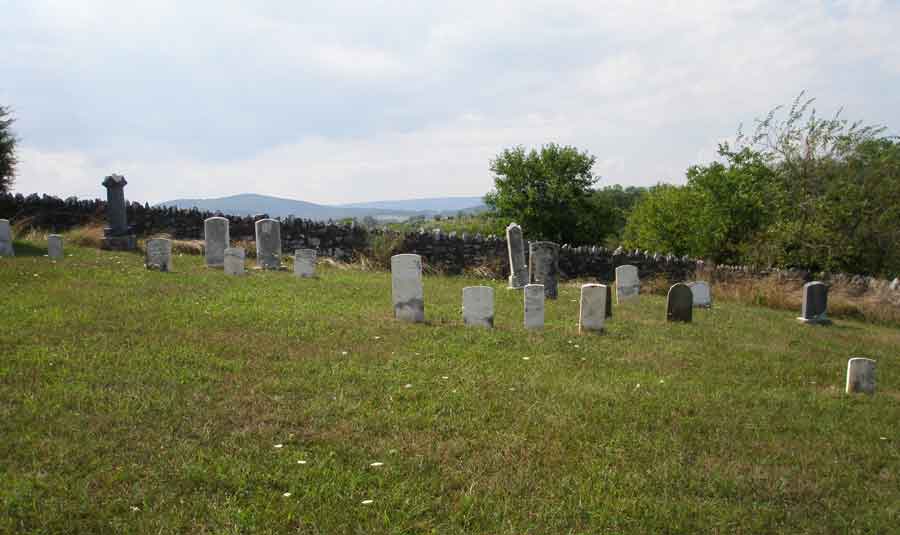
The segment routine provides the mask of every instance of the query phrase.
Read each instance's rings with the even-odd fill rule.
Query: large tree
[[[2,193],[10,191],[15,175],[17,159],[15,153],[16,139],[11,130],[11,126],[14,121],[8,108],[0,105],[0,193]]]
[[[592,220],[588,215],[592,210],[591,198],[593,185],[597,180],[592,173],[595,157],[574,147],[550,143],[537,150],[533,149],[528,151],[522,146],[506,149],[490,162],[490,168],[494,176],[494,190],[485,196],[485,202],[497,216],[521,224],[529,237],[551,240],[563,243],[587,243],[599,241],[602,236],[597,236]]]

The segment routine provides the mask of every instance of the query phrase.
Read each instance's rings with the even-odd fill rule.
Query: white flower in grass
[[[450,378],[447,376],[444,376],[440,377],[444,380],[446,380]]]
[[[411,384],[407,384],[403,386],[407,389],[412,388],[413,385]]]
[[[576,345],[575,343],[574,348],[578,349],[580,347],[577,343]]]
[[[522,360],[530,360],[530,357],[529,357],[525,356],[527,357],[522,357]]]
[[[274,447],[275,449],[279,449],[283,448],[283,444],[275,444]]]
[[[132,512],[139,512],[140,510],[140,508],[136,506],[131,506],[131,508],[130,508]]]
[[[887,437],[880,437],[880,440],[887,440]]]
[[[366,499],[361,502],[362,505],[369,505],[373,503],[373,500],[369,499]]]
[[[297,464],[303,465],[307,464],[307,461],[305,460],[297,460]]]
[[[380,340],[381,338],[381,336],[376,336],[375,335],[374,340]]]
[[[344,356],[348,355],[348,352],[346,351],[342,351],[341,354],[342,355]]]
[[[283,497],[285,497],[286,498],[291,496],[293,494],[289,492],[285,492],[284,494],[283,492]]]
[[[382,462],[372,462],[370,465],[370,467],[380,467],[384,465],[384,463]]]

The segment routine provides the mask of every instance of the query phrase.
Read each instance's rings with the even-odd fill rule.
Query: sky
[[[332,204],[390,199],[482,195],[493,187],[489,161],[505,148],[558,142],[595,155],[598,184],[651,185],[659,182],[684,183],[686,168],[714,160],[717,145],[779,104],[788,104],[802,91],[815,98],[818,112],[828,115],[843,107],[843,117],[886,126],[892,135],[900,131],[900,53],[895,32],[900,26],[900,0],[568,1],[398,1],[394,2],[175,0],[0,0],[4,21],[0,39],[0,104],[13,109],[20,162],[15,192],[104,198],[103,177],[114,172],[126,175],[128,199],[151,203],[178,198],[207,198],[250,192]]]

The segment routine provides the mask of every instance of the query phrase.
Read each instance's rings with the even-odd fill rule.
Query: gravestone
[[[463,287],[463,311],[462,309],[464,323],[469,326],[493,328],[494,322],[494,291],[492,287],[485,286]]]
[[[535,284],[542,284],[544,287],[545,297],[549,299],[556,299],[558,294],[558,280],[559,272],[558,263],[559,247],[556,243],[544,241],[530,242],[529,265],[530,283]]]
[[[801,317],[797,318],[800,322],[815,324],[826,324],[831,322],[827,317],[827,287],[824,283],[817,281],[807,283],[803,285],[803,297],[801,313]]]
[[[696,282],[687,283],[691,290],[693,298],[693,306],[696,307],[711,308],[711,294],[709,284],[704,281],[694,281]]]
[[[134,250],[137,246],[137,240],[127,223],[127,206],[124,194],[124,188],[127,183],[123,175],[112,174],[106,177],[102,183],[107,190],[107,215],[109,226],[104,228],[104,237],[100,248],[112,250]]]
[[[60,260],[64,257],[63,238],[62,236],[53,234],[48,236],[48,255],[51,260]]]
[[[528,282],[528,266],[525,261],[523,233],[520,226],[515,223],[511,223],[506,229],[507,240],[510,271],[509,282],[509,288],[514,289],[519,289],[524,287]]]
[[[149,269],[156,269],[162,272],[168,272],[172,271],[172,244],[171,240],[162,238],[148,239],[146,245],[146,251],[145,266]]]
[[[674,322],[685,322],[689,323],[692,321],[693,299],[693,295],[690,287],[683,283],[677,283],[669,289],[667,299],[667,321]]]
[[[637,267],[633,265],[622,265],[615,268],[616,302],[618,305],[631,300],[637,300],[639,296],[640,286],[640,281]]]
[[[204,222],[205,256],[206,265],[209,267],[223,267],[225,259],[225,249],[229,247],[230,240],[229,221],[226,217],[209,217]]]
[[[224,271],[226,275],[244,275],[245,271],[245,250],[241,247],[236,247],[232,248],[226,248],[223,253],[224,263]]]
[[[607,292],[605,285],[590,283],[581,285],[579,321],[579,333],[594,332],[602,332],[604,327]]]
[[[543,285],[537,284],[527,284],[524,288],[524,325],[526,329],[540,329],[544,327],[545,294]]]
[[[424,295],[422,279],[422,267],[421,256],[414,254],[398,254],[391,257],[392,291],[393,305],[396,319],[409,322],[424,322],[425,318],[424,309]]]
[[[876,385],[875,376],[875,369],[876,361],[866,358],[851,358],[848,362],[846,385],[846,393],[850,394],[857,393],[874,394]]]
[[[15,256],[14,251],[11,228],[9,221],[5,219],[0,219],[0,257],[4,256],[9,257]]]
[[[304,278],[310,278],[315,277],[315,273],[317,253],[315,249],[299,249],[295,251],[294,262],[294,274],[299,277]]]
[[[266,218],[256,221],[255,226],[257,258],[257,264],[260,268],[267,269],[280,269],[281,265],[282,243],[281,244],[280,222],[273,219]]]
[[[605,318],[608,319],[612,318],[613,315],[612,310],[613,306],[612,295],[612,284],[605,284],[606,291],[605,308]]]

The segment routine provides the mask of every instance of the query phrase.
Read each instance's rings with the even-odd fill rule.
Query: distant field
[[[497,330],[465,329],[460,318],[461,288],[486,281],[454,277],[426,277],[426,326],[393,322],[389,273],[321,266],[318,280],[298,280],[288,273],[253,273],[242,279],[204,268],[198,256],[176,256],[174,273],[146,272],[140,255],[67,247],[73,257],[52,264],[37,245],[21,242],[16,259],[0,259],[0,533],[468,533],[501,534],[690,533],[900,533],[900,329],[840,320],[828,328],[799,325],[793,312],[724,303],[696,312],[694,324],[666,324],[663,298],[645,295],[638,304],[618,307],[605,335],[577,336],[577,287],[563,284],[558,302],[548,302],[546,330],[530,334],[522,329],[522,296],[495,280]],[[847,397],[842,393],[846,361],[854,355],[878,360],[878,393],[873,397]]]

